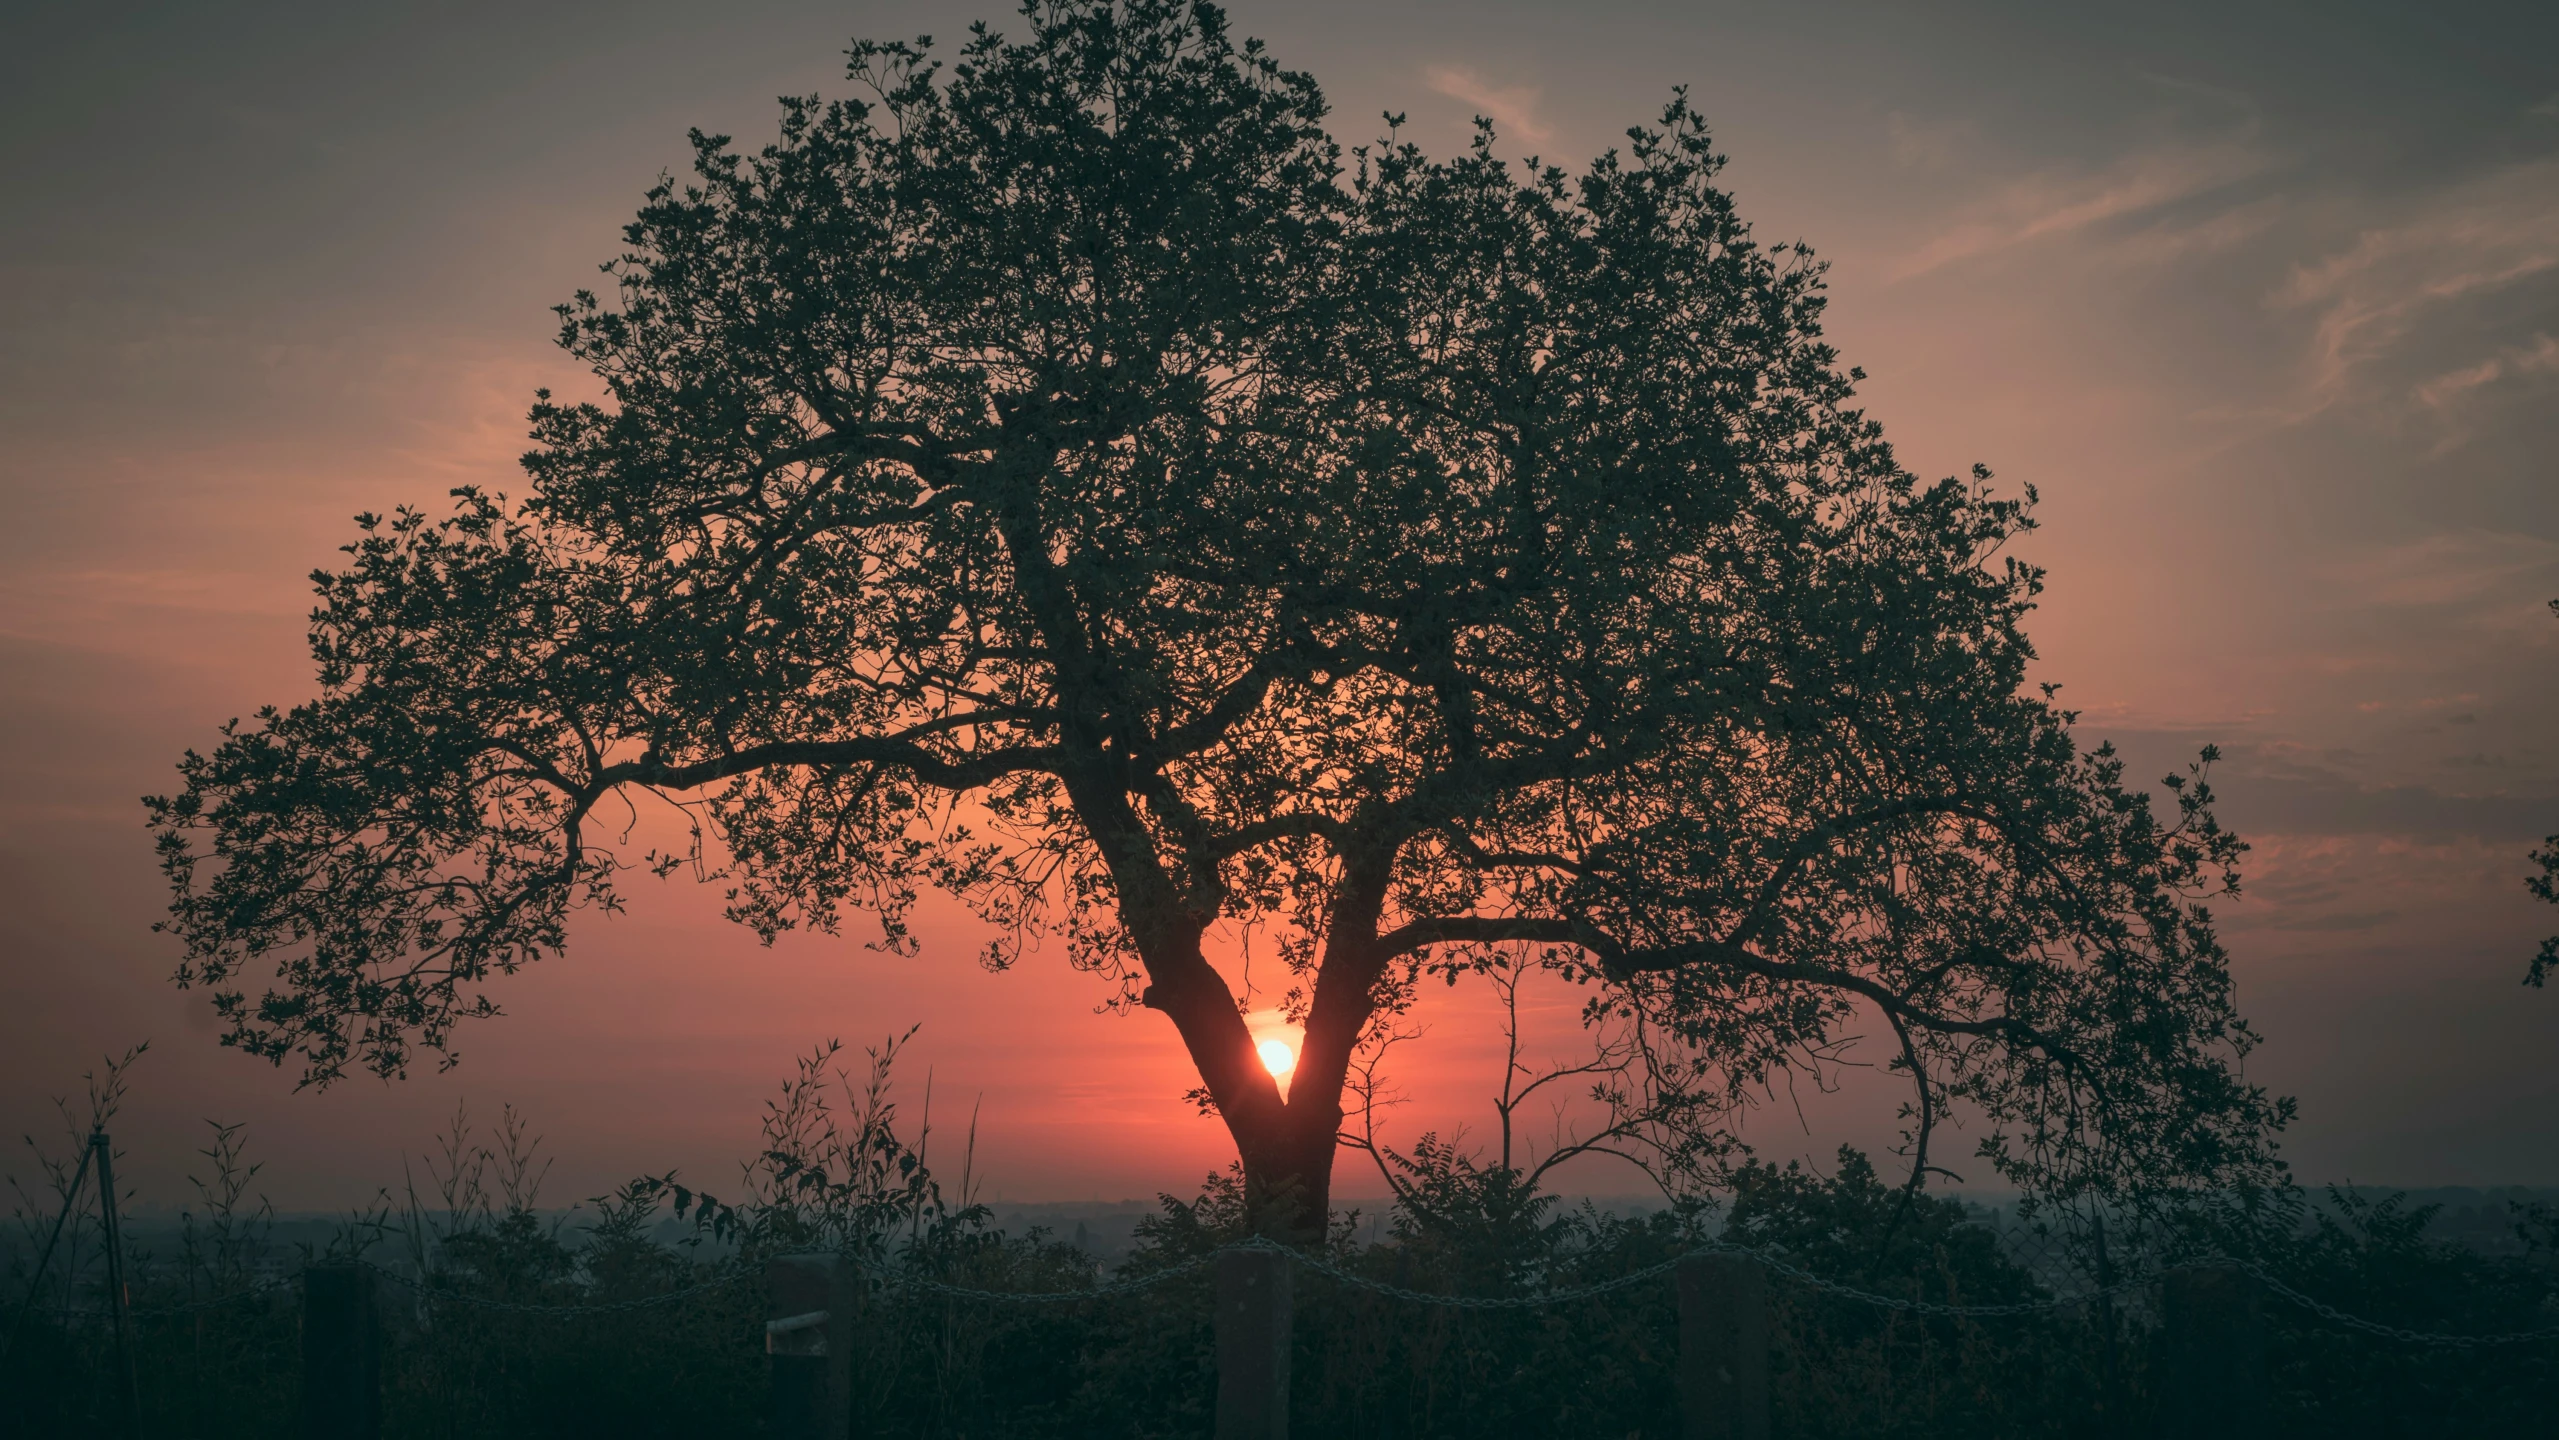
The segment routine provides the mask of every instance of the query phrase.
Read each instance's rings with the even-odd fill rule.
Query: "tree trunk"
[[[1186,952],[1154,958],[1142,1003],[1171,1017],[1234,1143],[1243,1172],[1251,1225],[1260,1233],[1297,1242],[1320,1240],[1326,1228],[1346,1069],[1303,1054],[1286,1098],[1262,1061],[1228,987],[1192,945]],[[1311,1034],[1307,1052],[1318,1049]]]
[[[1328,1087],[1321,1072],[1310,1075],[1303,1064],[1293,1076],[1291,1092],[1283,1099],[1231,1004],[1220,999],[1235,1028],[1232,1047],[1198,1067],[1233,1141],[1243,1173],[1250,1221],[1256,1232],[1298,1243],[1320,1240],[1326,1228],[1341,1111],[1342,1078],[1335,1076]],[[1203,1060],[1194,1045],[1194,1062]]]
[[[1339,1087],[1335,1087],[1328,1104],[1291,1091],[1285,1128],[1275,1136],[1255,1136],[1248,1150],[1244,1132],[1230,1120],[1229,1128],[1244,1159],[1246,1198],[1256,1232],[1296,1243],[1313,1243],[1323,1239],[1329,1219],[1330,1189],[1338,1147]]]
[[[1355,866],[1329,916],[1327,952],[1318,968],[1303,1042],[1286,1097],[1263,1063],[1231,989],[1206,958],[1200,944],[1206,922],[1189,916],[1140,929],[1137,947],[1151,977],[1141,1003],[1172,1018],[1215,1107],[1231,1132],[1243,1170],[1250,1222],[1258,1232],[1299,1243],[1320,1242],[1326,1231],[1344,1093],[1358,1038],[1374,1008],[1374,988],[1385,967],[1375,928],[1385,889],[1383,865]]]

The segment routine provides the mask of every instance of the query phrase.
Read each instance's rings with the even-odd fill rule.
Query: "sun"
[[[1292,1072],[1297,1062],[1296,1051],[1284,1040],[1273,1038],[1258,1040],[1256,1048],[1264,1066],[1275,1078],[1284,1079]]]

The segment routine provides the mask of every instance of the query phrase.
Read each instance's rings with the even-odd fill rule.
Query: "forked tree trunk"
[[[1170,1017],[1236,1146],[1253,1225],[1263,1233],[1300,1243],[1321,1241],[1328,1224],[1331,1184],[1352,1053],[1374,1006],[1373,991],[1384,966],[1374,927],[1385,889],[1382,866],[1369,866],[1338,898],[1331,913],[1326,954],[1316,973],[1303,1044],[1285,1096],[1262,1062],[1229,985],[1208,961],[1201,945],[1206,921],[1194,912],[1156,913],[1133,927],[1150,979],[1141,1003]],[[1123,885],[1124,897],[1139,886]]]
[[[1346,1077],[1344,1065],[1303,1051],[1286,1097],[1263,1065],[1227,986],[1203,960],[1152,967],[1156,980],[1145,992],[1144,1005],[1165,1012],[1174,1022],[1237,1149],[1251,1222],[1259,1232],[1297,1242],[1321,1240],[1329,1215],[1330,1192]]]
[[[1191,1026],[1181,1026],[1199,1071],[1236,1148],[1251,1223],[1257,1232],[1296,1243],[1321,1240],[1328,1217],[1343,1081],[1299,1068],[1290,1093],[1283,1099],[1238,1018],[1233,1019],[1236,1044],[1217,1046],[1215,1058],[1204,1057]],[[1232,1017],[1232,1004],[1221,996],[1218,1001]],[[1148,1003],[1164,1008],[1151,994]]]

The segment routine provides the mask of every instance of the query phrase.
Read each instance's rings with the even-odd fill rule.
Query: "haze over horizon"
[[[2218,743],[2222,817],[2251,842],[2245,896],[2221,912],[2245,1011],[2267,1038],[2249,1074],[2304,1105],[2285,1152],[2309,1182],[2559,1185],[2559,998],[2517,984],[2558,913],[2524,894],[2525,854],[2559,819],[2559,268],[2559,12],[2521,5],[2300,5],[2156,5],[2115,19],[2006,5],[1753,7],[1235,4],[1234,25],[1323,83],[1346,146],[1406,113],[1405,137],[1446,155],[1487,115],[1504,151],[1578,168],[1686,83],[1732,161],[1724,180],[1764,240],[1803,238],[1832,263],[1829,331],[1910,468],[1929,477],[1981,462],[2040,495],[2041,673],[2149,778]],[[688,125],[762,144],[782,93],[839,94],[849,36],[959,38],[982,4],[380,8],[262,5],[240,13],[31,5],[0,60],[0,442],[0,822],[0,1126],[27,1133],[99,1054],[151,1039],[119,1137],[146,1203],[177,1201],[205,1117],[245,1121],[270,1194],[289,1209],[350,1205],[396,1179],[459,1101],[485,1121],[513,1101],[559,1156],[551,1203],[671,1166],[718,1190],[795,1055],[831,1036],[858,1046],[917,1023],[908,1093],[933,1073],[935,1145],[954,1147],[983,1095],[976,1169],[1010,1199],[1115,1197],[1189,1188],[1231,1154],[1223,1131],[1180,1098],[1196,1079],[1161,1017],[1091,1014],[1103,990],[1043,953],[1000,976],[976,969],[973,922],[928,903],[914,960],[804,934],[762,950],[702,886],[638,884],[626,915],[582,919],[568,954],[497,985],[508,1016],[461,1031],[459,1068],[296,1095],[293,1074],[219,1048],[203,995],[177,991],[140,804],[223,719],[309,695],[307,572],[335,561],[354,512],[428,506],[462,483],[522,493],[523,414],[535,387],[584,391],[547,308],[591,280],[650,182],[686,164]],[[1433,991],[1404,1071],[1398,1131],[1485,1125],[1500,1060],[1484,994]],[[1749,1137],[1773,1159],[1891,1141],[1891,1093],[1854,1081],[1835,1094],[1779,1095]],[[1531,1018],[1542,1044],[1569,1044],[1573,999],[1557,990]],[[1589,1171],[1573,1188],[1630,1193],[1637,1176]],[[1376,1192],[1346,1156],[1344,1194]]]

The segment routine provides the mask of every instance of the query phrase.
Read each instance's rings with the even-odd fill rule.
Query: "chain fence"
[[[1770,1249],[1711,1241],[1677,1256],[1598,1282],[1510,1295],[1472,1295],[1417,1289],[1360,1274],[1316,1253],[1257,1236],[1218,1247],[1179,1263],[1093,1286],[1051,1291],[1017,1291],[955,1284],[920,1272],[855,1256],[849,1258],[884,1286],[949,1298],[995,1304],[1052,1305],[1111,1300],[1139,1293],[1210,1267],[1224,1253],[1271,1253],[1336,1283],[1398,1302],[1468,1311],[1522,1310],[1594,1300],[1663,1278],[1690,1259],[1713,1255],[1741,1256],[1808,1290],[1879,1309],[1933,1318],[1995,1319],[2047,1314],[2146,1291],[2171,1267],[2150,1266],[2106,1284],[2019,1301],[1977,1304],[1932,1301],[1871,1291],[1800,1267]],[[522,1302],[443,1288],[390,1267],[364,1262],[374,1273],[434,1303],[529,1316],[610,1315],[647,1310],[761,1280],[760,1271],[738,1264],[693,1285],[618,1301],[562,1304]],[[2306,1294],[2254,1263],[2218,1255],[2197,1257],[2183,1264],[2232,1268],[2247,1274],[2274,1295],[2335,1326],[2412,1346],[2469,1348],[2559,1341],[2559,1325],[2526,1331],[2471,1335],[2423,1331],[2361,1317]],[[132,1313],[168,1315],[207,1309],[263,1291],[253,1290],[177,1306],[139,1307]]]
[[[2472,1335],[2426,1332],[2390,1325],[2355,1315],[2299,1291],[2252,1262],[2223,1259],[2218,1262],[2252,1276],[2267,1291],[2307,1311],[2331,1325],[2414,1346],[2468,1348],[2522,1345],[2559,1340],[2559,1326],[2542,1327],[2534,1330]]]
[[[751,1269],[741,1266],[725,1266],[711,1278],[686,1286],[649,1295],[606,1302],[566,1304],[515,1301],[441,1288],[429,1281],[370,1261],[362,1261],[363,1268],[410,1291],[429,1304],[453,1304],[491,1312],[552,1317],[626,1314],[660,1307],[745,1284],[760,1277]]]
[[[885,1284],[950,1297],[990,1303],[1041,1304],[1105,1299],[1138,1292],[1205,1267],[1224,1253],[1270,1253],[1348,1287],[1404,1303],[1476,1311],[1532,1309],[1591,1300],[1660,1279],[1691,1258],[1730,1254],[1754,1260],[1773,1274],[1811,1290],[1875,1308],[1934,1318],[1991,1319],[2046,1314],[2141,1292],[2158,1283],[2168,1267],[2150,1265],[2107,1284],[2020,1301],[1980,1304],[1941,1302],[1884,1294],[1835,1280],[1791,1263],[1773,1250],[1712,1241],[1670,1258],[1596,1283],[1510,1295],[1467,1295],[1417,1289],[1357,1274],[1316,1253],[1257,1236],[1229,1244],[1173,1267],[1095,1287],[1055,1292],[1020,1292],[958,1285],[892,1267],[865,1264],[870,1273]],[[2183,1264],[2230,1267],[2247,1273],[2273,1293],[2331,1324],[2410,1345],[2464,1347],[2559,1341],[2559,1326],[2502,1334],[2468,1335],[2421,1331],[2359,1317],[2300,1292],[2255,1264],[2217,1255],[2197,1257]]]
[[[1692,1258],[1727,1254],[1752,1259],[1772,1274],[1814,1292],[1874,1308],[1932,1318],[1998,1319],[2051,1313],[2144,1292],[2177,1265],[2220,1266],[2244,1272],[2271,1294],[2333,1326],[2410,1346],[2467,1348],[2510,1346],[2559,1341],[2559,1325],[2490,1335],[2420,1331],[2356,1315],[2301,1291],[2255,1262],[2222,1255],[2200,1255],[2170,1264],[2149,1263],[2110,1283],[2011,1302],[1967,1304],[1884,1294],[1818,1274],[1767,1248],[1711,1240],[1671,1258],[1593,1283],[1504,1295],[1471,1295],[1413,1288],[1362,1275],[1314,1252],[1255,1235],[1172,1265],[1090,1286],[1055,1291],[1018,1291],[962,1285],[855,1254],[847,1257],[883,1286],[971,1302],[1025,1305],[1062,1305],[1127,1297],[1204,1270],[1229,1253],[1274,1254],[1343,1286],[1404,1303],[1466,1311],[1525,1310],[1590,1301],[1661,1279]],[[474,1294],[368,1260],[363,1268],[432,1304],[536,1317],[606,1316],[650,1310],[761,1281],[761,1271],[752,1265],[728,1261],[698,1283],[627,1299],[570,1303],[530,1302]],[[223,1294],[179,1303],[131,1306],[126,1313],[139,1318],[175,1318],[291,1291],[294,1280],[275,1278]],[[113,1314],[107,1307],[43,1307],[49,1314],[103,1321]]]
[[[127,1306],[125,1314],[137,1318],[171,1318],[217,1310],[255,1298],[270,1297],[292,1290],[292,1281],[277,1279],[191,1301]],[[42,1312],[60,1317],[104,1321],[112,1319],[114,1312],[111,1308],[99,1306],[57,1305],[38,1307]]]

